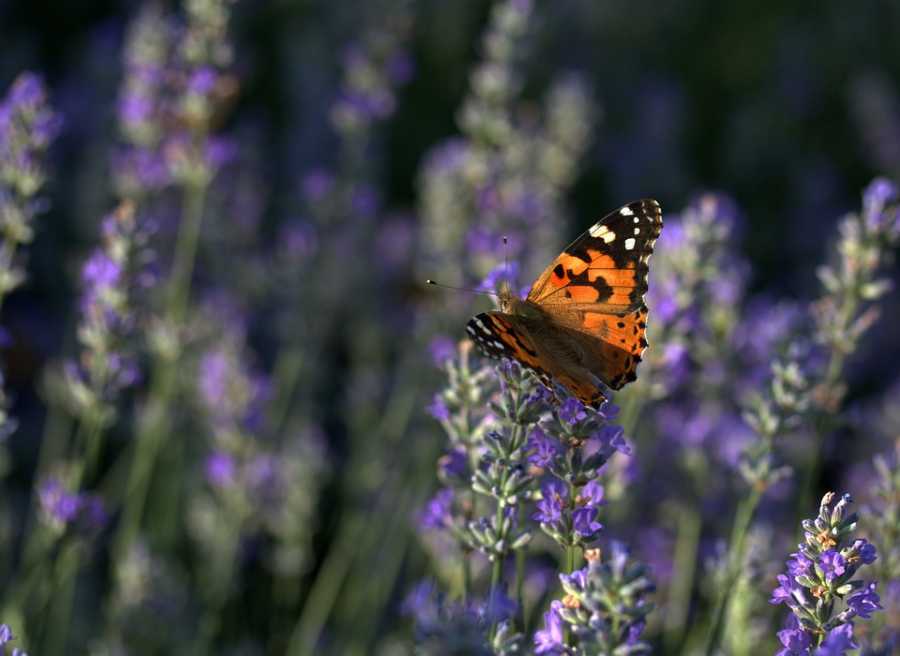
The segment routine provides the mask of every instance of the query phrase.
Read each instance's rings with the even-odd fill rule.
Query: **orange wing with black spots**
[[[647,345],[645,336],[648,311],[642,298],[646,292],[649,260],[663,224],[660,206],[655,200],[642,200],[630,203],[601,219],[565,249],[534,282],[525,301],[510,301],[511,313],[493,312],[478,315],[469,322],[467,329],[483,354],[496,358],[510,357],[535,371],[546,385],[553,378],[585,403],[596,407],[605,400],[597,380],[616,390],[636,379],[636,368]]]
[[[648,262],[662,227],[661,206],[654,200],[642,200],[630,203],[600,220],[569,245],[545,270],[532,285],[527,300],[543,306],[592,305],[598,312],[616,315],[626,313],[643,305],[643,296],[647,290]]]

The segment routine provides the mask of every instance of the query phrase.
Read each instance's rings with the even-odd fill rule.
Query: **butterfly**
[[[525,299],[520,299],[507,288],[499,292],[500,310],[478,314],[467,323],[466,330],[482,355],[496,359],[507,358],[517,361],[535,373],[544,385],[553,391],[554,380],[586,405],[597,408],[607,399],[597,381],[615,390],[636,379],[636,368],[648,343],[645,337],[648,310],[643,299],[647,287],[648,263],[663,224],[658,201],[646,199],[629,203],[601,219],[569,245],[536,279]]]

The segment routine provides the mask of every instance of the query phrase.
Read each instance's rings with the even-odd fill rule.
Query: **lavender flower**
[[[16,639],[10,627],[5,624],[0,624],[0,654],[6,654],[5,646]],[[10,656],[28,656],[27,653],[18,648],[13,648]]]
[[[882,629],[869,633],[868,641],[871,648],[879,653],[890,653],[898,643],[898,628],[896,608],[900,608],[900,554],[900,469],[897,465],[900,460],[900,440],[895,440],[893,449],[874,458],[874,477],[869,490],[869,501],[864,508],[860,523],[872,538],[881,548],[875,560],[875,547],[867,542],[855,548],[861,562],[872,565],[876,580],[883,585],[886,622]],[[867,594],[869,589],[864,589],[856,603],[858,610],[867,611],[869,601],[879,602]],[[888,413],[892,412],[896,403],[892,398],[886,409]],[[886,429],[891,430],[889,422]]]
[[[81,319],[78,329],[78,338],[82,345],[82,353],[77,363],[71,361],[65,370],[69,402],[78,417],[102,427],[107,426],[115,416],[115,402],[122,391],[136,382],[139,376],[133,333],[137,322],[135,308],[147,257],[146,246],[147,232],[138,224],[133,203],[123,202],[102,223],[103,245],[88,258],[82,269]]]
[[[640,640],[646,617],[653,608],[647,597],[654,589],[654,585],[647,577],[643,566],[630,563],[627,549],[621,543],[611,542],[609,557],[601,559],[591,551],[588,566],[569,575],[559,575],[566,595],[562,601],[554,600],[549,611],[544,617],[545,626],[534,635],[535,653],[563,654],[624,653],[634,654],[650,653],[650,646]],[[573,637],[573,645],[566,645],[563,640],[562,627],[569,628]]]
[[[544,615],[544,627],[536,632],[534,636],[535,654],[558,654],[565,653],[566,648],[564,641],[564,624],[561,613],[563,607],[562,602],[558,600],[554,600],[551,604],[550,608]]]
[[[25,272],[15,264],[14,258],[18,247],[31,241],[34,233],[33,218],[47,206],[38,195],[45,182],[47,174],[44,159],[45,153],[59,131],[60,119],[49,106],[45,87],[41,77],[27,72],[19,75],[0,104],[0,227],[4,244],[0,260],[0,300],[22,283]]]
[[[43,519],[52,529],[60,533],[64,532],[69,526],[77,526],[80,530],[88,532],[95,532],[103,528],[109,519],[102,498],[96,495],[85,493],[71,493],[57,478],[47,478],[39,486],[38,497]]]
[[[506,597],[462,603],[450,601],[429,582],[423,582],[416,586],[404,603],[404,612],[414,618],[416,651],[427,656],[439,656],[449,654],[484,656],[512,656],[521,652],[522,636],[512,629],[509,619],[516,611],[515,603]],[[496,629],[491,631],[493,625]]]
[[[823,642],[815,652],[815,656],[843,656],[849,651],[857,649],[860,647],[853,640],[853,623],[846,623],[833,628],[826,636]]]
[[[425,530],[446,528],[453,523],[452,510],[454,494],[453,489],[442,489],[435,494],[427,503],[420,516],[419,520],[421,527]]]
[[[857,525],[857,515],[846,511],[852,499],[846,494],[835,502],[836,495],[829,493],[822,498],[818,518],[803,521],[804,541],[788,561],[788,574],[778,576],[779,585],[772,594],[771,603],[788,605],[794,618],[788,628],[778,634],[784,648],[781,654],[810,654],[814,648],[819,648],[813,653],[841,653],[851,644],[852,628],[851,620],[858,618],[869,619],[873,611],[881,610],[880,599],[875,590],[875,584],[855,578],[860,568],[874,562],[877,556],[874,546],[862,539],[849,540]],[[844,601],[844,610],[839,611],[837,605]]]
[[[542,485],[542,493],[534,519],[540,522],[542,530],[565,549],[589,543],[597,538],[602,526],[598,519],[598,510],[604,502],[604,490],[596,478],[600,469],[615,452],[629,452],[620,427],[607,423],[616,413],[616,408],[608,403],[599,412],[585,406],[572,397],[567,397],[550,411],[531,435],[528,443],[530,463],[550,475]]]
[[[837,382],[847,356],[855,351],[861,337],[877,319],[878,309],[870,303],[880,298],[891,288],[891,281],[877,276],[892,259],[892,250],[900,241],[900,194],[894,184],[884,179],[876,179],[864,190],[862,213],[849,215],[840,223],[840,235],[832,262],[817,271],[824,293],[815,306],[816,339],[829,351],[829,361],[813,394],[818,406],[826,412],[835,410],[842,401],[843,389]]]
[[[344,79],[339,97],[331,109],[331,120],[336,130],[350,140],[368,131],[372,123],[388,118],[396,108],[395,87],[405,84],[410,80],[413,68],[409,56],[403,48],[403,43],[411,26],[411,17],[407,12],[406,6],[401,4],[395,11],[394,20],[383,28],[365,34],[365,43],[348,46],[344,51],[343,63]]]
[[[170,59],[175,37],[175,24],[163,15],[157,5],[146,5],[133,22],[126,38],[124,72],[118,103],[118,118],[119,128],[126,146],[116,154],[114,169],[119,192],[127,197],[138,197],[165,187],[171,181],[163,155],[162,144],[165,138],[168,86],[171,75]]]
[[[470,522],[471,544],[496,563],[500,563],[507,553],[524,547],[531,539],[530,531],[516,526],[514,520],[519,504],[529,497],[532,479],[527,470],[527,441],[529,432],[545,409],[534,394],[537,382],[516,364],[505,363],[500,366],[501,393],[498,402],[494,407],[500,421],[501,430],[489,432],[482,446],[484,452],[472,478],[472,489],[475,493],[491,497],[496,505],[494,516]]]
[[[783,647],[777,654],[777,656],[790,656],[793,654],[808,654],[812,643],[812,639],[810,634],[802,629],[798,621],[794,615],[789,615],[786,628],[778,632],[777,636]]]

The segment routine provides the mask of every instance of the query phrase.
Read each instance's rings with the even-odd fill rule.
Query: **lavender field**
[[[0,1],[0,655],[495,655],[879,655],[900,654],[900,309],[900,7],[893,3],[533,0],[293,0],[149,0],[61,3]],[[595,409],[553,383],[550,390],[517,361],[484,359],[465,335],[469,317],[495,308],[497,292],[524,293],[564,246],[607,213],[643,197],[659,201],[664,225],[649,263],[647,341],[636,379]]]

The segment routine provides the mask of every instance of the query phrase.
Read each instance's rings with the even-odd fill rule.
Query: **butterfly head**
[[[503,281],[499,286],[497,293],[497,299],[499,306],[501,312],[508,313],[512,313],[513,304],[518,300],[514,294],[508,281]]]
[[[527,319],[540,319],[544,316],[544,312],[534,303],[519,297],[508,284],[504,283],[497,292],[499,307],[500,311],[504,313],[518,316]]]

